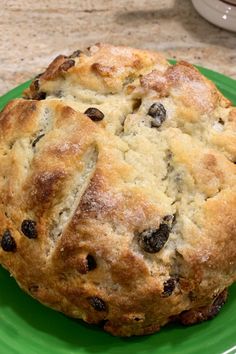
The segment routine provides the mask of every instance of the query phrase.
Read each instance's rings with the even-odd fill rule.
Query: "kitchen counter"
[[[1,0],[0,47],[0,95],[41,72],[55,56],[62,53],[68,54],[77,49],[82,49],[96,42],[107,42],[118,45],[124,45],[157,50],[162,52],[169,58],[183,59],[195,64],[204,66],[230,76],[236,79],[236,33],[231,33],[216,27],[207,22],[197,14],[189,0],[163,0],[159,1],[149,0],[121,0],[117,1],[97,0],[59,0],[55,1],[49,0]]]

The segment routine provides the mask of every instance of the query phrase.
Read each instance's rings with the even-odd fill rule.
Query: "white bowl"
[[[221,0],[191,0],[196,10],[206,19],[210,22],[218,26],[231,31],[236,31],[236,0],[229,0],[225,1]]]

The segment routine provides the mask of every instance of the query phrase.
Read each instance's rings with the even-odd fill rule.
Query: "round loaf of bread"
[[[226,290],[236,279],[236,110],[211,82],[201,75],[197,69],[184,61],[171,66],[159,53],[97,43],[85,52],[77,51],[70,56],[59,56],[33,81],[24,98],[11,101],[0,114],[1,163],[0,170],[0,263],[14,276],[20,287],[44,304],[75,318],[80,318],[89,323],[102,323],[105,329],[115,335],[125,336],[146,334],[158,331],[160,327],[173,320],[179,320],[185,324],[191,324],[213,317],[226,300]]]

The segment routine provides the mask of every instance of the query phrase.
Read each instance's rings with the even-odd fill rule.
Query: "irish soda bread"
[[[1,151],[0,182],[1,199],[0,214],[0,262],[12,274],[23,289],[41,302],[68,315],[92,323],[102,323],[105,329],[115,335],[127,336],[147,334],[157,331],[169,321],[178,320],[185,324],[191,324],[213,317],[225,302],[228,288],[236,279],[236,111],[211,82],[204,77],[192,66],[184,61],[171,66],[159,53],[99,44],[83,52],[77,51],[70,56],[59,55],[49,66],[46,71],[35,79],[25,94],[25,98],[12,100],[0,114]]]

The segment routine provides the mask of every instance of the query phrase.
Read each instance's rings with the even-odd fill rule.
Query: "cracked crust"
[[[35,79],[25,94],[25,99],[12,100],[0,114],[0,184],[1,194],[0,217],[1,243],[7,229],[16,242],[16,250],[7,252],[0,248],[0,263],[11,272],[23,289],[41,302],[70,316],[80,318],[90,323],[103,323],[105,329],[115,335],[127,336],[153,333],[178,315],[183,323],[191,323],[208,318],[219,305],[215,298],[236,280],[236,152],[235,147],[236,125],[236,111],[211,82],[205,78],[190,64],[183,61],[171,66],[160,54],[136,49],[98,44],[90,48],[87,53],[78,52],[68,57],[62,55],[56,58],[46,71]],[[37,238],[29,239],[22,233],[22,220],[34,220],[37,230]],[[156,128],[152,123],[156,113],[147,114],[153,102],[162,107],[157,113],[163,115]],[[105,114],[99,121],[93,121],[83,112],[92,107]],[[154,237],[164,238],[157,248]],[[148,241],[148,247],[141,246]]]

